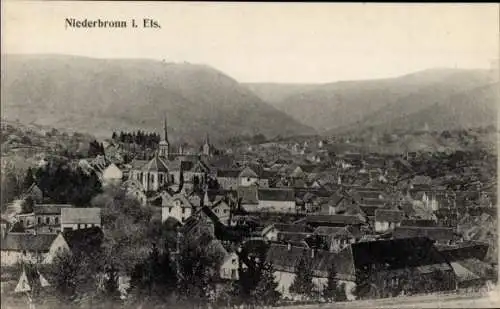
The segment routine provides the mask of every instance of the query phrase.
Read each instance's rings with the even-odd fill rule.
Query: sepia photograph
[[[500,88],[500,5],[467,3],[292,3],[127,1],[1,1],[1,96],[0,131],[1,309],[171,309],[500,308],[497,195]]]

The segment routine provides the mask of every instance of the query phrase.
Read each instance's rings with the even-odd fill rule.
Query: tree
[[[95,291],[95,276],[93,264],[85,258],[74,255],[67,251],[63,251],[55,257],[49,269],[49,273],[51,284],[56,291],[56,297],[62,302],[66,303],[89,291]]]
[[[274,274],[274,268],[272,263],[264,262],[260,275],[258,283],[255,289],[251,294],[253,300],[255,304],[263,306],[270,306],[275,305],[281,296],[281,293],[277,291],[278,283],[275,279]]]
[[[34,181],[34,177],[33,172],[31,168],[28,168],[26,172],[26,174],[23,181],[23,185],[22,186],[23,190],[27,190],[33,183]]]
[[[120,272],[130,273],[133,269],[135,265],[143,261],[150,243],[147,238],[153,212],[151,208],[141,206],[140,202],[128,195],[125,189],[109,187],[109,189],[93,198],[91,204],[95,207],[101,207],[102,224],[104,227],[105,236],[103,246],[105,265],[114,265]]]
[[[147,259],[142,264],[137,264],[131,276],[131,286],[134,291],[134,293],[140,297],[145,295],[159,299],[164,299],[168,297],[176,290],[177,280],[177,274],[171,260],[170,253],[168,249],[161,253],[155,244],[153,244],[151,252]]]
[[[326,300],[330,301],[334,301],[335,300],[336,292],[338,288],[338,283],[336,277],[337,273],[336,268],[334,264],[332,264],[329,269],[328,272],[327,284],[323,291],[323,296]]]
[[[313,289],[314,285],[312,281],[313,276],[311,262],[309,256],[303,256],[300,261],[297,267],[297,274],[292,283],[290,287],[290,292],[293,293],[300,294],[306,297],[312,297]]]
[[[179,272],[180,276],[179,285],[179,295],[182,300],[191,302],[193,305],[204,306],[210,302],[215,292],[215,283],[218,276],[218,270],[221,262],[219,258],[208,251],[206,247],[201,244],[206,237],[200,237],[200,240],[195,240],[187,239],[181,249],[179,260]]]

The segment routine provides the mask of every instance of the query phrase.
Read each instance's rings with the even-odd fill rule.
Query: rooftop
[[[290,189],[280,188],[265,188],[267,189],[260,188],[262,189],[258,189],[258,199],[261,201],[295,201],[295,195],[294,190]]]
[[[61,224],[101,224],[101,208],[65,208],[61,210]]]
[[[48,251],[52,243],[57,236],[56,234],[41,234],[15,233],[9,233],[0,241],[1,250],[26,251]]]
[[[33,211],[35,215],[47,215],[52,214],[59,215],[61,214],[61,210],[67,208],[73,208],[74,206],[70,204],[35,204],[34,208],[33,206]]]

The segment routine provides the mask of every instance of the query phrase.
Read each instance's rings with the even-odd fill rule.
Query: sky
[[[5,0],[2,9],[2,53],[41,53],[78,55],[101,58],[148,58],[176,62],[202,63],[214,67],[241,82],[321,83],[339,81],[391,77],[431,68],[489,68],[499,53],[499,4],[423,4],[287,3],[208,3],[160,2],[107,2],[23,1]],[[65,18],[115,20],[123,20],[150,18],[157,20],[162,28],[92,29],[65,28]]]

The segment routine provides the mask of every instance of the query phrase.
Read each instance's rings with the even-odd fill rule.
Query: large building
[[[166,118],[165,117],[164,126],[164,138],[159,144],[158,149],[153,158],[145,163],[142,161],[133,162],[129,177],[129,179],[134,180],[140,183],[144,191],[147,192],[157,191],[163,187],[167,186],[172,182],[172,178],[170,175],[168,167],[168,161],[170,153],[170,144],[168,140],[168,134]]]

